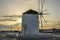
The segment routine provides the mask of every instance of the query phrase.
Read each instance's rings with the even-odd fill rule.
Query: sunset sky
[[[22,15],[22,13],[30,9],[32,9],[38,11],[38,0],[0,0],[0,19],[4,17],[1,17],[1,16],[5,16],[5,15]],[[55,26],[55,24],[60,24],[60,0],[46,0],[44,4],[44,10],[47,9],[46,13],[50,13],[50,15],[44,15],[45,18],[48,21],[48,24],[51,24],[52,25],[53,24]],[[21,21],[18,20],[21,20],[21,18],[12,18],[18,21],[6,21],[6,22],[0,21],[0,24],[4,24],[4,25],[7,25],[8,24],[8,25],[11,25],[12,24],[12,25],[20,22],[21,23]],[[56,26],[56,28],[60,28],[60,27],[58,27]],[[52,27],[48,27],[48,28],[52,28]],[[44,28],[46,28],[45,26]],[[56,22],[59,22],[59,23]],[[60,25],[57,25],[60,26]],[[54,23],[56,23],[54,24]]]

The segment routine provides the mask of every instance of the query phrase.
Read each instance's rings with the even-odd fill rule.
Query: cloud
[[[29,2],[33,0],[31,0],[20,0],[20,2]]]
[[[35,2],[37,0],[32,1],[34,0],[0,0],[0,14],[3,15],[7,15],[5,14],[9,15],[16,14],[20,14],[20,11],[22,14],[23,11],[28,9],[30,8],[34,8],[36,7],[32,7],[36,4],[32,2]],[[21,10],[22,10],[22,11],[21,12]]]
[[[19,4],[17,0],[0,0],[0,13],[1,15],[5,15],[8,14],[8,15],[17,13],[19,10],[20,5]]]

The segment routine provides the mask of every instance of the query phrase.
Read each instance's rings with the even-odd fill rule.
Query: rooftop
[[[34,10],[30,9],[25,12],[22,14],[38,14],[38,12]]]

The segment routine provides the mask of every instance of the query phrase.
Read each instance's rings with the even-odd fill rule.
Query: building
[[[30,9],[30,10],[27,11],[23,13],[22,20],[22,34],[27,35],[35,35],[39,33],[39,27],[38,16],[38,12],[35,11]]]

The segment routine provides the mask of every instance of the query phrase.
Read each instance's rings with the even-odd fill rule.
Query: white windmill
[[[38,12],[35,11],[31,9],[23,13],[22,20],[22,34],[27,35],[35,35],[39,33],[39,27],[38,16]]]
[[[38,0],[38,3],[39,7],[38,5],[39,11],[39,12],[32,10],[31,9],[27,11],[24,13],[23,12],[22,21],[22,33],[25,35],[31,35],[29,34],[34,35],[35,35],[39,33],[39,20],[41,25],[40,27],[43,28],[43,24],[42,20],[44,20],[45,23],[47,23],[43,15],[48,13],[42,13],[44,12],[43,9],[44,4],[45,0]],[[41,18],[40,19],[40,20],[37,19]],[[45,11],[46,11],[46,10],[45,9]]]

